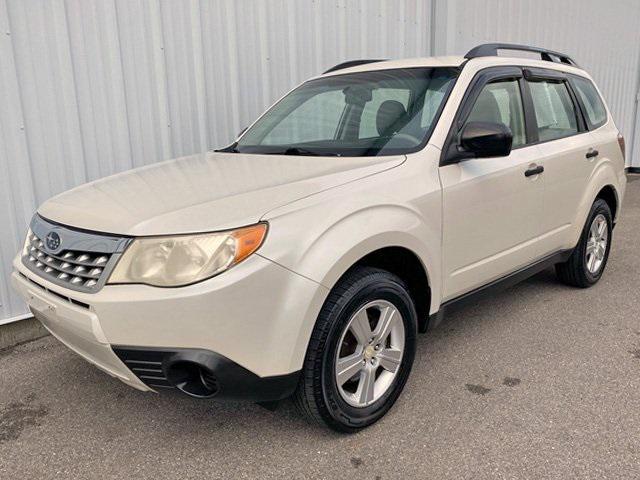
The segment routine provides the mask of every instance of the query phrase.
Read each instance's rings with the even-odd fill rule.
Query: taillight
[[[623,160],[626,160],[625,155],[625,141],[624,137],[620,132],[617,137],[618,141],[622,154]]]

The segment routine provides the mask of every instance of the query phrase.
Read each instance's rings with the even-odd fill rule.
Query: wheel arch
[[[594,201],[598,199],[603,199],[608,205],[611,211],[614,224],[617,220],[617,215],[619,203],[619,198],[618,193],[615,187],[611,184],[607,184],[600,189],[595,198]]]
[[[415,293],[420,279],[430,289],[423,295],[417,295],[421,313],[425,315],[438,309],[440,297],[440,259],[441,237],[440,229],[441,213],[439,208],[430,209],[428,222],[410,205],[391,203],[372,205],[352,204],[345,202],[338,208],[328,208],[322,203],[310,209],[297,210],[269,219],[271,236],[259,254],[318,284],[318,288],[299,328],[297,348],[293,355],[295,363],[303,357],[318,316],[331,291],[345,274],[356,265],[370,265],[391,270],[410,284]],[[397,267],[397,261],[406,266],[407,262],[410,266],[403,269]],[[297,243],[295,249],[290,248],[293,241]]]
[[[574,245],[578,241],[592,205],[599,198],[605,200],[612,210],[612,216],[614,220],[614,225],[619,215],[620,210],[621,188],[613,165],[610,161],[606,161],[596,168],[593,173],[584,192],[574,223],[572,238]]]
[[[344,277],[353,269],[359,267],[369,267],[378,268],[389,272],[397,276],[405,283],[413,301],[418,318],[419,330],[426,331],[430,311],[432,294],[427,269],[416,253],[406,247],[398,246],[386,246],[373,251],[365,255],[353,264],[340,278]]]
[[[429,313],[439,308],[438,298],[439,292],[438,278],[430,273],[433,266],[419,254],[419,242],[406,233],[396,232],[391,238],[388,233],[382,233],[368,238],[342,254],[337,260],[327,259],[327,263],[334,264],[324,272],[323,278],[314,279],[319,285],[314,299],[308,310],[304,321],[300,327],[297,345],[300,351],[293,355],[295,359],[302,359],[306,351],[318,316],[333,288],[356,266],[370,266],[380,268],[397,275],[407,283],[410,295],[416,304],[418,319],[418,326],[421,332],[425,331],[429,318]],[[392,237],[396,242],[390,243]],[[296,368],[300,366],[294,361]]]
[[[318,281],[331,290],[349,270],[357,266],[371,266],[383,269],[395,274],[406,282],[420,303],[420,313],[424,312],[426,316],[436,308],[435,299],[439,293],[438,273],[440,268],[439,259],[440,238],[439,232],[428,225],[413,211],[407,208],[387,205],[379,208],[356,212],[333,225],[314,244],[316,253],[341,244],[337,239],[350,238],[351,242],[343,243],[343,251],[337,252],[328,259],[332,265],[325,269]],[[417,294],[418,285],[428,288],[426,302],[424,296]],[[349,235],[352,230],[359,231],[360,235],[356,236]]]

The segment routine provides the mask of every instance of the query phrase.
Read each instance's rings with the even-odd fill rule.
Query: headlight
[[[139,283],[162,287],[175,287],[189,285],[212,277],[239,263],[257,250],[263,242],[267,229],[266,224],[261,223],[252,226],[231,231],[203,234],[143,238],[135,239],[123,254],[116,266],[108,282],[109,284]]]

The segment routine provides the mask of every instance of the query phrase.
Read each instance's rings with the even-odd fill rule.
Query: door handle
[[[537,165],[539,166],[532,167],[525,171],[524,173],[525,177],[528,177],[542,173],[544,171],[544,167],[541,165]]]
[[[589,159],[593,158],[598,156],[599,154],[598,150],[592,149],[590,149],[585,155],[586,158]]]

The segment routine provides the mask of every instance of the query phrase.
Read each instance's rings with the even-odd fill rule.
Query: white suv
[[[12,281],[39,320],[63,343],[103,370],[134,387],[144,391],[178,390],[195,397],[243,399],[271,403],[292,395],[305,414],[340,431],[354,431],[372,424],[388,411],[407,382],[416,347],[416,334],[436,325],[449,305],[522,279],[553,264],[561,281],[581,288],[595,284],[604,271],[625,188],[624,142],[590,77],[564,54],[519,45],[491,44],[475,47],[465,56],[391,61],[358,61],[340,65],[292,90],[225,149],[147,166],[83,185],[45,202],[34,217],[22,252],[15,258]],[[541,60],[498,57],[500,49],[538,52]]]

